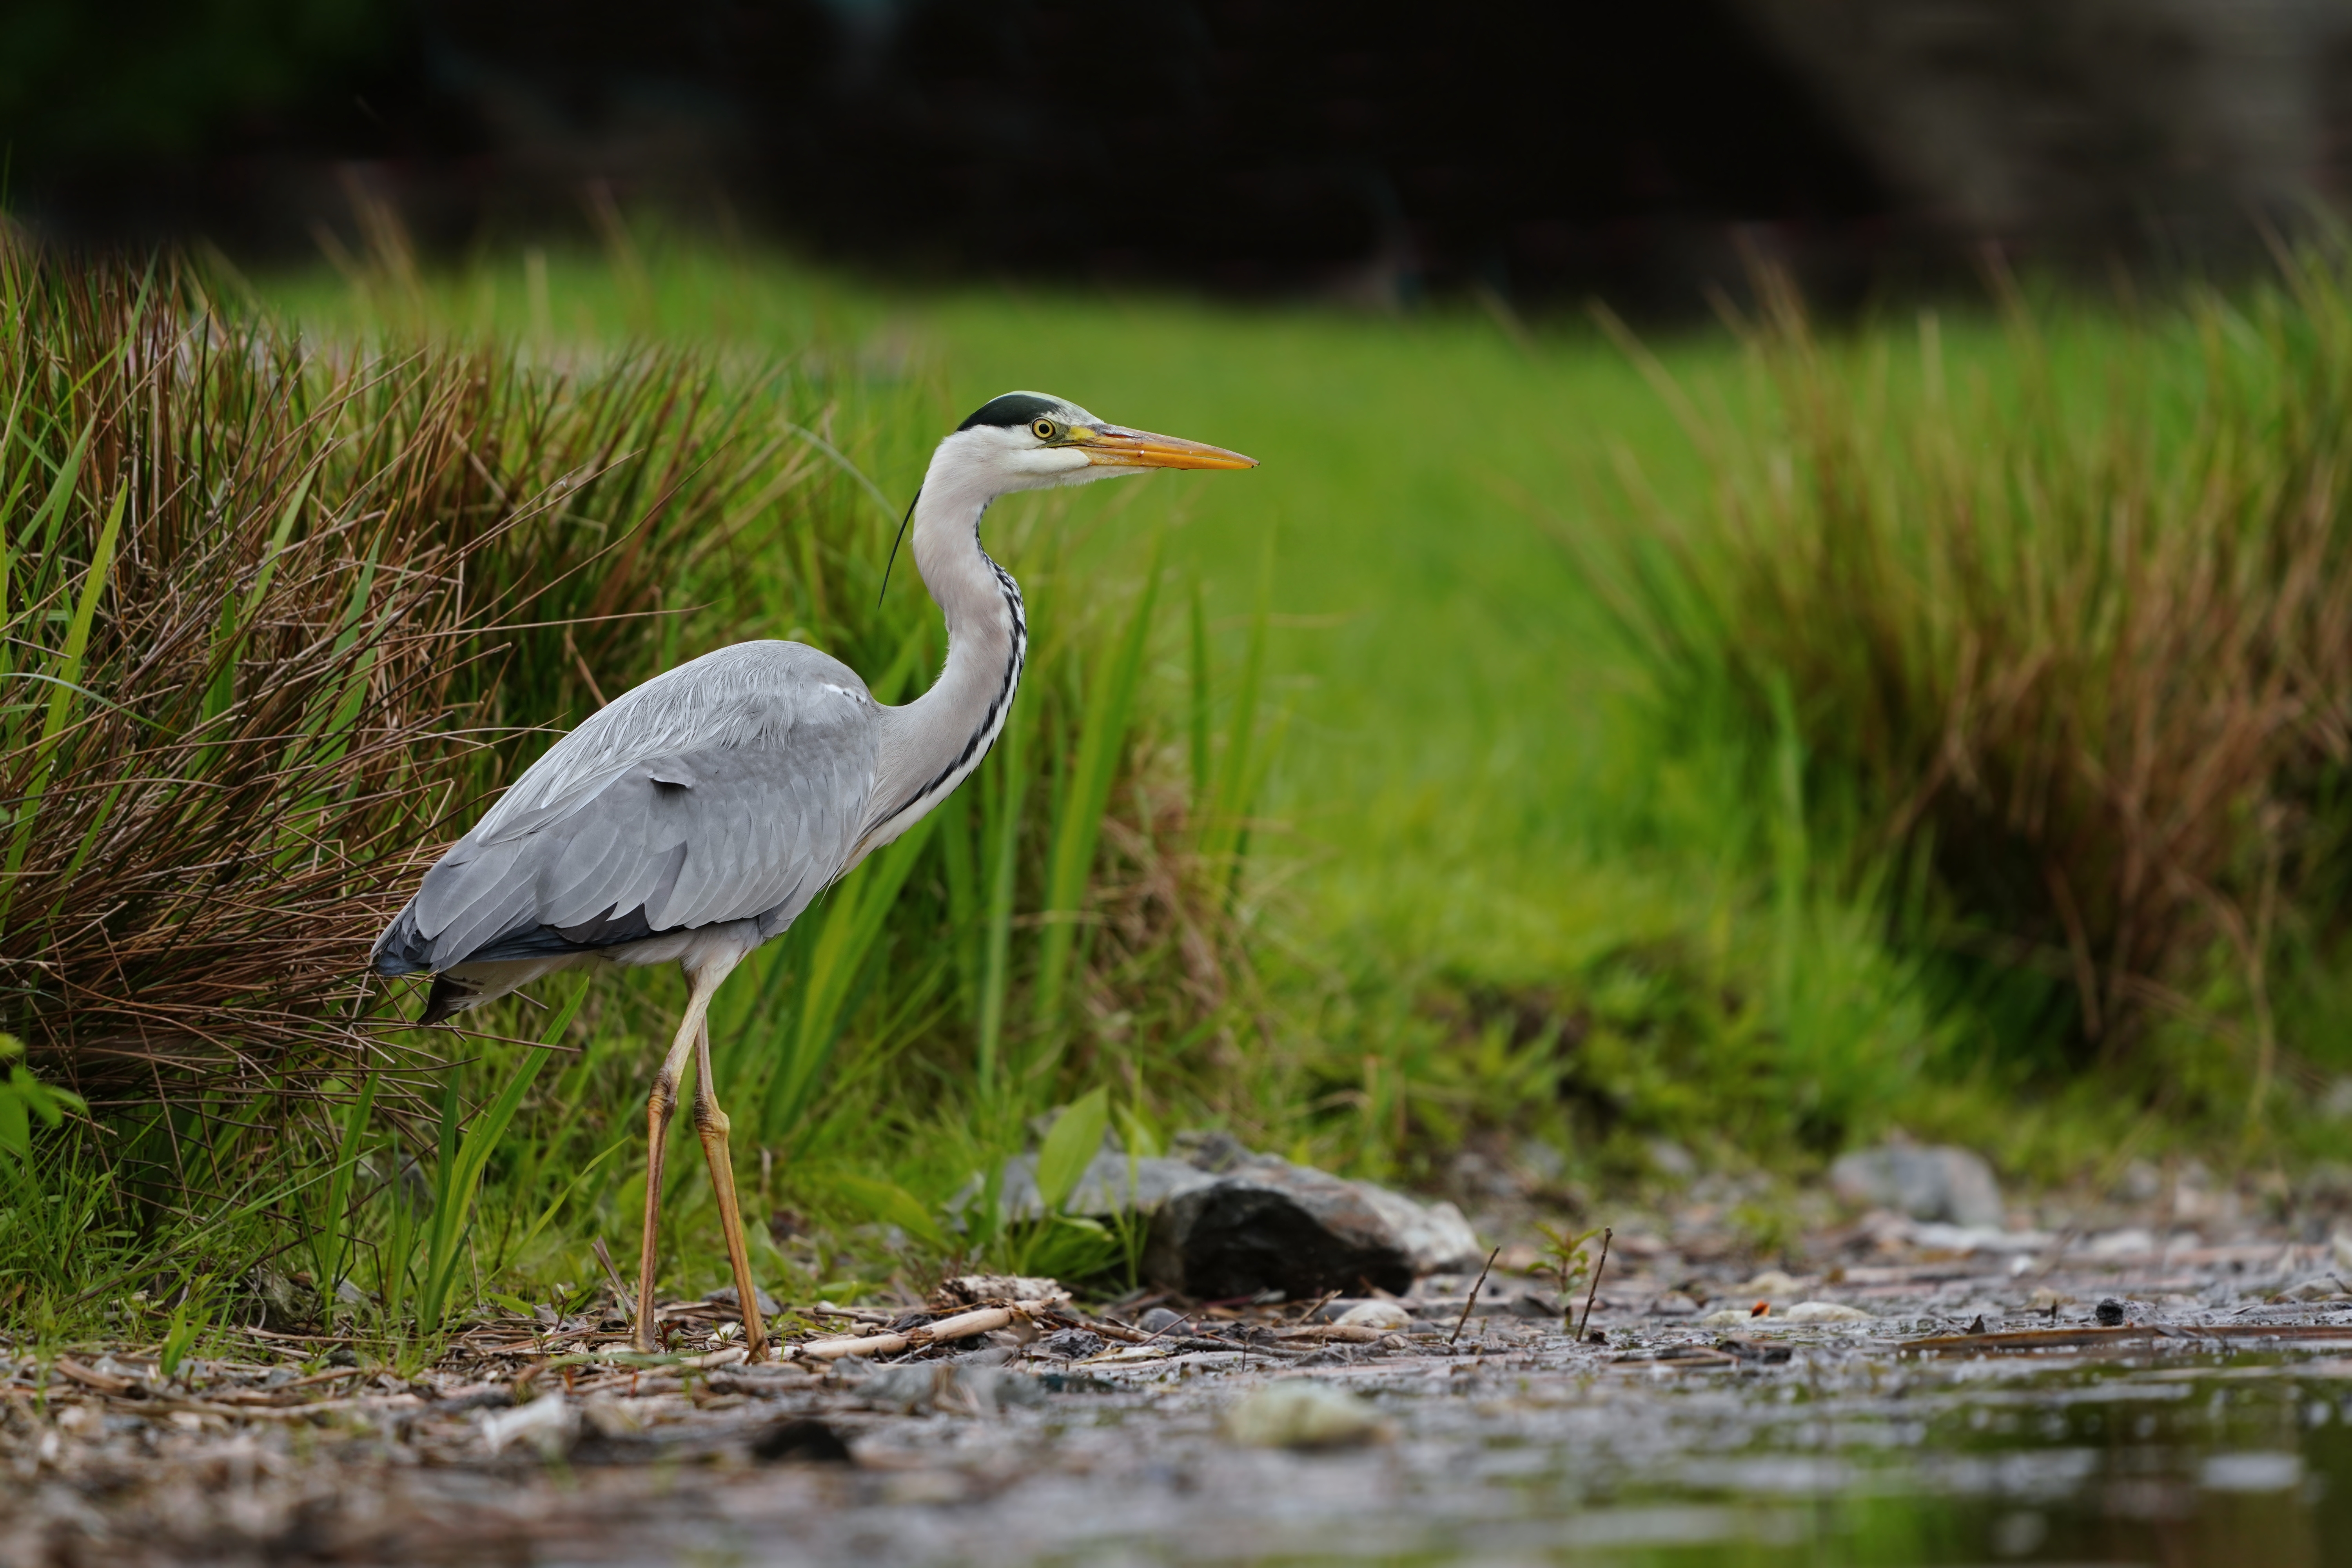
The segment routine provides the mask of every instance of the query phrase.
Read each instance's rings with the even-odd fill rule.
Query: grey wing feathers
[[[398,973],[605,946],[660,932],[758,917],[763,937],[785,924],[846,866],[871,799],[877,763],[877,709],[856,675],[834,659],[794,643],[740,643],[679,667],[625,694],[554,745],[436,866],[376,948],[379,972]]]

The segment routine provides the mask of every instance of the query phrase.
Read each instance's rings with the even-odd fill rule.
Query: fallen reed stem
[[[1582,1342],[1597,1294],[1598,1287],[1608,1258],[1613,1229],[1603,1226],[1603,1245],[1589,1285],[1588,1295],[1582,1315],[1578,1324],[1575,1338],[1579,1342]]]
[[[1491,1250],[1465,1300],[1456,1324],[1447,1342],[1449,1347],[1457,1341],[1476,1301],[1500,1248],[1499,1245]]]

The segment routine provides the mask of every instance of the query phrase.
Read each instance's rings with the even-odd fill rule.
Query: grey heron
[[[763,639],[719,648],[630,689],[553,744],[431,868],[373,950],[375,973],[433,976],[420,1023],[436,1023],[590,958],[630,966],[677,962],[688,982],[684,1014],[649,1094],[647,1181],[634,1339],[638,1350],[656,1350],[654,1297],[664,1149],[688,1052],[696,1054],[694,1120],[710,1172],[751,1359],[763,1356],[766,1341],[731,1173],[727,1121],[712,1084],[708,1011],[715,991],[748,952],[781,933],[824,889],[921,818],[978,767],[1005,722],[1024,668],[1028,631],[1018,585],[980,546],[981,517],[999,496],[1162,468],[1237,469],[1255,459],[1203,444],[1112,426],[1060,397],[1017,391],[990,400],[939,444],[909,514],[912,560],[947,624],[944,669],[927,693],[900,707],[880,705],[846,665],[803,644]]]

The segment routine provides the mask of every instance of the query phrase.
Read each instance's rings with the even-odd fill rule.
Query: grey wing
[[[377,971],[396,973],[612,946],[667,931],[757,918],[762,938],[787,925],[848,863],[868,807],[878,762],[876,706],[846,667],[795,644],[749,644],[705,657],[632,690],[554,746],[426,876],[415,897],[377,943]]]

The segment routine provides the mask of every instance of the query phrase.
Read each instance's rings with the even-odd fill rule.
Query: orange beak
[[[1091,465],[1119,468],[1156,468],[1193,469],[1243,469],[1258,466],[1256,459],[1232,451],[1182,438],[1112,427],[1084,432],[1071,431],[1070,442],[1081,447]]]

